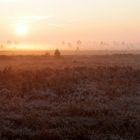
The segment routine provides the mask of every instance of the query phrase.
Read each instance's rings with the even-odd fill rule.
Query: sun
[[[25,25],[19,25],[16,27],[16,31],[18,35],[23,35],[27,34],[28,30],[28,27]]]

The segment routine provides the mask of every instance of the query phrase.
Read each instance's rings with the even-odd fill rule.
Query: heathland
[[[126,54],[116,54],[112,55],[107,55],[75,56],[77,55],[69,56],[62,56],[59,58],[55,58],[52,56],[0,56],[0,139],[7,140],[139,140],[140,138],[140,55]]]

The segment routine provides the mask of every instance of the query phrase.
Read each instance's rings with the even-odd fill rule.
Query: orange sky
[[[109,41],[119,41],[140,42],[140,0],[0,0],[0,31],[1,41],[12,40],[27,43],[27,42],[34,43],[49,43],[53,42],[54,43],[59,42],[63,40],[72,41],[79,39],[86,41],[90,40],[95,41],[102,41],[100,40]]]

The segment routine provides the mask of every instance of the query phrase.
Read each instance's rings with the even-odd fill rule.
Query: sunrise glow
[[[140,140],[140,0],[0,0],[0,140],[92,140]]]
[[[27,34],[28,30],[27,26],[25,25],[19,25],[16,27],[16,31],[18,35],[23,35]]]
[[[115,48],[111,46],[105,47],[97,45],[102,41],[108,44],[114,42],[120,43],[125,42],[131,44],[140,42],[140,15],[140,0],[60,0],[31,0],[27,1],[23,0],[0,0],[0,7],[1,11],[0,16],[1,17],[0,22],[1,23],[0,30],[1,41],[6,42],[7,40],[16,41],[21,43],[40,44],[50,44],[56,47],[60,47],[64,49],[76,49],[76,41],[80,39],[82,42],[83,49],[116,49],[116,48],[120,49],[123,47],[121,46]],[[64,40],[65,45],[61,45]]]

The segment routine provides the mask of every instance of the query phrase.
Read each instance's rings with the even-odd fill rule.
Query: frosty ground
[[[103,55],[101,56],[64,56],[60,58],[47,57],[43,56],[0,56],[0,127],[0,139],[7,140],[41,140],[95,140],[140,140],[140,60],[140,55]]]

